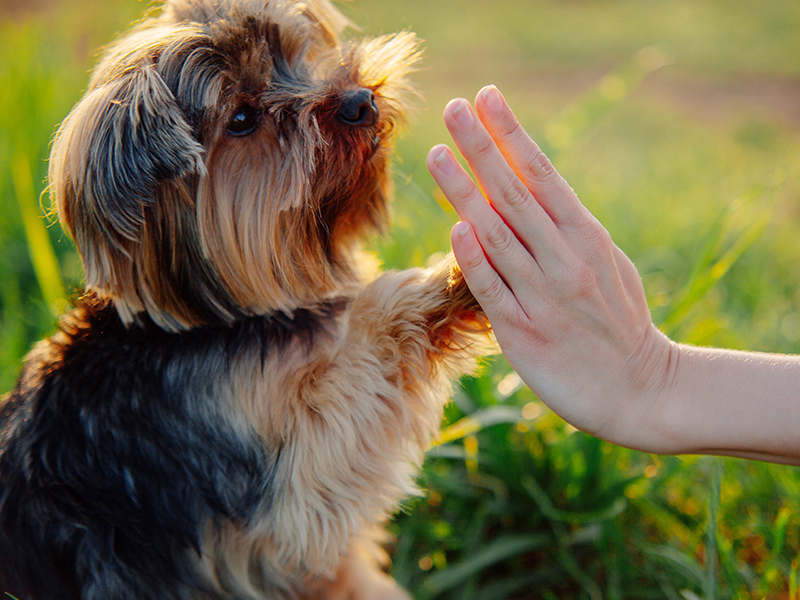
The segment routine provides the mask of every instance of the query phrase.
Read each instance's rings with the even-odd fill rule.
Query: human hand
[[[571,188],[524,130],[498,90],[492,85],[478,92],[474,111],[465,99],[451,100],[444,112],[445,123],[480,186],[475,184],[445,145],[435,146],[428,155],[428,168],[462,220],[452,228],[451,245],[468,284],[492,324],[498,343],[514,369],[542,401],[576,428],[621,445],[656,452],[672,452],[673,441],[660,436],[660,413],[674,372],[676,346],[653,325],[640,277],[631,260],[613,243],[607,231],[581,203]]]

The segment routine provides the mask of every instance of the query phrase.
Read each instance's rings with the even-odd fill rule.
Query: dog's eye
[[[247,105],[243,105],[238,108],[234,114],[227,128],[228,133],[234,136],[244,136],[252,132],[258,124],[259,112],[254,108]]]

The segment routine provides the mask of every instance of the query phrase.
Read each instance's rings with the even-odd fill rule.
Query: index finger
[[[497,147],[516,174],[557,226],[582,223],[590,215],[567,182],[558,172],[543,151],[526,132],[498,89],[494,85],[484,87],[476,96],[475,106],[478,117],[494,140]],[[510,208],[497,205],[497,209],[506,219]]]
[[[463,99],[455,99],[446,106],[443,117],[448,130],[479,184],[482,192],[468,195],[458,194],[458,187],[447,186],[448,181],[440,176],[437,181],[448,199],[463,219],[469,221],[475,228],[481,242],[494,264],[504,275],[508,275],[505,265],[499,262],[501,256],[509,245],[509,241],[514,238],[531,254],[543,269],[560,246],[558,232],[551,218],[516,174],[498,148],[494,140],[475,114],[468,102]],[[485,214],[488,208],[496,218],[475,219],[479,212]],[[507,269],[512,272],[516,270],[515,264],[508,264]],[[438,175],[433,169],[431,174]]]

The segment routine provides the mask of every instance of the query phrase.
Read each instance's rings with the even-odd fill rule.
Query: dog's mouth
[[[381,144],[381,139],[379,134],[375,134],[371,141],[368,152],[366,158],[367,160],[371,158],[377,151]]]

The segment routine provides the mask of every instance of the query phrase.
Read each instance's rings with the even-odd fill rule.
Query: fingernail
[[[455,162],[446,146],[441,146],[438,150],[434,150],[433,161],[442,173],[449,176],[454,174],[456,170]]]
[[[463,127],[468,127],[472,125],[473,121],[473,117],[471,108],[466,100],[461,99],[461,100],[456,101],[456,105],[453,110],[453,116],[457,123]]]
[[[471,241],[471,238],[468,234],[470,229],[470,225],[466,222],[460,221],[454,225],[452,230],[455,237],[459,239],[465,246],[468,246]]]
[[[496,86],[490,85],[483,89],[482,96],[486,106],[493,112],[497,112],[501,110],[504,104],[502,96]]]

